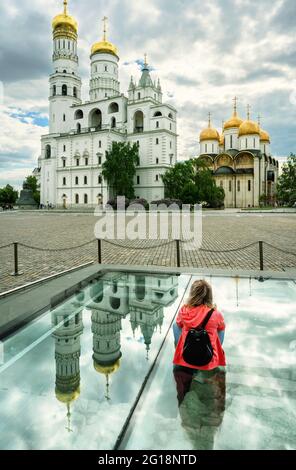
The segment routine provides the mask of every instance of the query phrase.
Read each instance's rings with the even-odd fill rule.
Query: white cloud
[[[70,1],[69,10],[79,22],[79,45],[80,69],[83,82],[82,99],[88,99],[89,61],[90,46],[101,37],[101,17],[106,14],[109,18],[109,38],[118,46],[120,55],[120,79],[122,92],[126,92],[131,74],[138,80],[140,73],[136,61],[147,51],[149,62],[155,69],[151,76],[160,76],[165,99],[178,108],[179,159],[196,155],[199,149],[198,136],[201,129],[206,124],[208,111],[212,112],[214,125],[220,129],[222,119],[227,119],[231,112],[233,95],[240,96],[239,109],[241,116],[245,117],[245,107],[247,103],[251,104],[254,119],[259,112],[262,117],[262,125],[271,133],[273,154],[284,156],[295,150],[295,134],[296,108],[293,98],[295,78],[296,43],[292,34],[296,5],[294,0],[277,0],[271,3],[267,0],[214,0],[207,2],[199,0],[148,0],[144,3],[133,0],[112,0],[107,4],[102,0]],[[25,113],[36,112],[43,116],[48,114],[48,76],[51,70],[51,19],[62,10],[62,0],[24,0],[21,4],[16,0],[1,5],[0,28],[1,51],[0,58],[0,68],[4,85],[4,107],[21,109]],[[25,124],[1,111],[0,167],[12,170],[33,167],[40,148],[39,136],[46,130],[35,125],[31,115]],[[14,30],[15,44],[23,44],[21,51],[11,48],[10,30]]]

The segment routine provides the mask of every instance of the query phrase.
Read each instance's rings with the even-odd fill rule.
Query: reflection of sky
[[[228,365],[227,380],[226,408],[222,424],[218,428],[203,426],[202,433],[186,428],[179,414],[171,366],[173,351],[172,336],[168,339],[150,388],[144,395],[144,399],[138,412],[127,448],[159,449],[224,448],[295,448],[296,436],[295,370],[296,354],[295,348],[296,332],[296,285],[291,281],[278,281],[272,280],[261,283],[255,280],[242,279],[206,278],[213,284],[214,300],[225,317],[227,326],[225,342],[225,348]],[[129,315],[122,319],[121,344],[122,357],[121,366],[110,378],[110,402],[105,399],[105,377],[94,370],[92,356],[91,312],[85,308],[83,315],[84,330],[81,337],[80,382],[81,393],[77,401],[71,404],[71,432],[67,431],[66,406],[55,399],[55,345],[51,333],[51,313],[45,314],[4,343],[5,362],[16,360],[2,372],[0,366],[0,448],[25,449],[48,448],[103,449],[112,448],[119,433],[183,294],[188,278],[182,275],[179,279],[179,296],[173,304],[164,308],[164,321],[161,332],[158,327],[153,336],[148,363],[143,338],[139,328],[133,336]],[[194,393],[187,396],[189,405],[194,407]],[[45,339],[30,348],[43,334]]]
[[[140,329],[136,330],[134,337],[128,316],[122,318],[121,343],[122,360],[119,370],[110,377],[110,401],[106,401],[106,378],[94,371],[92,353],[91,311],[85,308],[83,312],[83,324],[84,330],[81,336],[80,377],[80,397],[71,404],[71,432],[67,432],[66,405],[58,402],[55,396],[55,342],[51,335],[51,313],[46,314],[4,342],[4,367],[0,368],[0,448],[19,449],[57,449],[64,448],[87,449],[112,448],[153,360],[183,294],[184,288],[188,281],[188,275],[179,279],[179,296],[172,304],[164,308],[164,317],[161,334],[159,327],[154,331],[149,353],[149,360],[146,359],[146,348]],[[45,338],[38,343],[41,335]],[[71,298],[66,304],[71,305]]]
[[[128,440],[123,442],[123,449],[178,449],[182,450],[197,449],[296,449],[296,353],[295,348],[296,330],[296,287],[294,281],[282,281],[270,280],[260,284],[257,280],[239,279],[207,278],[213,286],[214,298],[219,310],[224,314],[227,326],[224,346],[227,360],[226,389],[226,408],[221,426],[207,426],[196,420],[196,413],[201,406],[192,390],[187,394],[182,404],[190,410],[195,419],[190,426],[181,420],[185,417],[178,410],[175,385],[170,364],[173,353],[173,344],[172,337],[166,344],[150,387],[146,393],[134,419],[132,431]],[[145,434],[139,431],[145,427]],[[235,298],[238,289],[238,299]]]

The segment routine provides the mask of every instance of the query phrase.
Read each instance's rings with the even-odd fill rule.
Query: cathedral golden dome
[[[227,121],[224,123],[223,130],[229,129],[232,128],[239,128],[243,121],[238,115],[237,112],[237,102],[238,98],[236,97],[233,99],[234,103],[233,114],[231,118]]]
[[[200,134],[200,142],[210,140],[220,140],[220,136],[218,131],[214,128],[213,129],[211,125],[210,112],[209,115],[208,127],[202,130]]]
[[[270,138],[269,133],[261,129],[260,130],[260,141],[266,142],[270,143]]]
[[[94,360],[94,367],[97,372],[105,375],[109,375],[115,372],[119,369],[120,365],[120,359],[118,359],[114,364],[106,365],[101,365]]]
[[[60,33],[65,33],[66,35],[70,33],[77,35],[78,29],[78,24],[76,20],[72,16],[68,15],[67,8],[67,0],[64,0],[64,12],[54,17],[52,24],[53,32],[55,33],[59,32]]]
[[[106,28],[106,24],[107,18],[105,17],[103,18],[104,26],[103,39],[100,41],[93,44],[91,50],[91,56],[97,53],[104,53],[111,54],[117,57],[118,57],[118,51],[117,47],[106,39],[106,35],[107,31]]]
[[[80,388],[79,386],[76,390],[67,392],[62,392],[57,389],[55,391],[56,396],[57,400],[63,403],[68,404],[69,404],[74,401],[79,397],[80,393]]]
[[[243,120],[239,118],[236,111],[235,110],[232,116],[229,120],[224,123],[224,127],[223,128],[224,130],[232,128],[239,128],[240,126],[243,122]]]
[[[239,137],[249,135],[258,134],[259,136],[260,132],[260,129],[257,123],[248,119],[241,124],[239,128]]]

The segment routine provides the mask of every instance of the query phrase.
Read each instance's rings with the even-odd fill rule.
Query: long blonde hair
[[[213,299],[212,288],[209,283],[204,280],[196,280],[192,285],[190,289],[190,293],[186,305],[190,307],[195,307],[201,305],[206,305],[211,308],[216,306],[213,303]]]

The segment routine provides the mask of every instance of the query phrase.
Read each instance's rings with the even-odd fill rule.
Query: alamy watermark
[[[130,205],[126,208],[126,201],[124,197],[118,197],[116,203],[116,209],[112,206],[107,204],[104,208],[102,206],[98,206],[95,211],[95,216],[99,218],[98,222],[96,223],[94,232],[97,239],[114,240],[182,240],[184,242],[184,249],[190,250],[200,248],[202,243],[202,206],[198,204],[191,206],[185,203],[181,207],[175,203],[168,206],[164,204],[150,204],[148,208],[142,205],[137,203]]]

